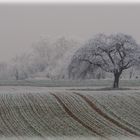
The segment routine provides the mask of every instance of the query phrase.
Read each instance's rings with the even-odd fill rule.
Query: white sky
[[[58,3],[56,2],[63,3],[89,3],[87,2],[94,3],[102,3],[107,2],[111,3],[109,2],[114,3],[125,3],[123,2],[128,3],[135,3],[133,2],[137,3],[136,2],[140,3],[140,1],[138,0],[0,0],[0,2],[6,3],[7,1],[8,3],[10,2],[14,3],[12,2],[18,3],[16,2],[21,3],[32,3],[30,2],[35,3],[41,3],[41,2],[45,3],[43,2],[48,3]]]
[[[102,32],[109,34],[110,33],[123,32],[132,35],[140,44],[140,30],[139,32],[140,26],[140,4],[133,4],[135,3],[129,4],[128,3],[122,4],[106,4],[108,3],[96,4],[95,3],[89,4],[87,3],[83,4],[79,3],[75,4],[58,4],[40,3],[36,4],[32,3],[27,4],[7,3],[3,4],[0,0],[0,57],[0,61],[7,61],[13,57],[14,55],[22,52],[27,50],[35,42],[40,39],[41,36],[46,37],[48,36],[54,38],[61,36],[66,36],[71,37],[80,38],[84,40],[88,39],[95,34]]]

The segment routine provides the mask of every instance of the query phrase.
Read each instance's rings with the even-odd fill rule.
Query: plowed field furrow
[[[90,95],[85,96],[90,99],[94,102],[96,102],[96,105],[100,106],[101,109],[106,110],[105,112],[109,114],[107,115],[110,115],[119,122],[126,126],[127,127],[128,127],[134,131],[136,131],[136,133],[140,134],[140,130],[138,126],[137,128],[137,123],[134,125],[133,125],[131,120],[132,118],[133,120],[134,123],[135,119],[134,120],[133,117],[135,118],[136,117],[136,119],[137,120],[139,116],[131,115],[130,113],[135,110],[132,108],[131,110],[128,108],[132,105],[128,105],[130,104],[126,101],[128,98],[126,94],[123,102],[120,100],[122,100],[122,96],[116,95],[120,98],[116,98],[116,96],[109,95],[102,96],[104,95],[101,96],[103,97],[98,96],[94,96],[94,97]],[[124,105],[127,104],[127,106]],[[97,99],[96,101],[94,100]],[[138,122],[139,122],[139,121],[135,121]],[[128,109],[129,111],[127,111]],[[129,121],[128,119],[129,117]]]
[[[134,118],[136,114],[136,119],[139,119],[140,121],[140,107],[139,109],[140,104],[140,100],[138,99],[136,98],[138,97],[133,96],[129,96],[128,94],[127,98],[123,97],[123,99],[126,99],[125,102],[126,103],[128,104],[131,111],[133,111],[132,115],[133,114],[135,115],[133,116]],[[139,127],[140,127],[140,126],[139,125]]]
[[[6,123],[8,123],[6,119],[8,118],[5,118],[5,114],[3,110],[3,107],[0,107],[1,116],[0,114],[1,118],[1,122],[2,120],[0,127],[2,127],[3,132],[4,136],[13,136],[13,131],[10,129],[8,124]]]
[[[11,131],[9,130],[9,127],[8,127],[7,123],[5,123],[6,120],[5,120],[5,117],[4,116],[5,113],[3,114],[3,105],[0,98],[0,126],[2,131],[1,134],[3,134],[3,136],[7,136],[7,135],[12,136],[13,133],[11,133]],[[2,98],[2,97],[1,97]]]
[[[80,103],[81,101],[79,97],[78,100],[80,101],[75,100],[75,98],[73,98],[73,97],[69,95],[70,96],[63,95],[62,98],[62,100],[64,100],[71,111],[84,122],[88,124],[88,126],[89,124],[91,128],[92,126],[94,130],[95,129],[99,131],[99,133],[106,135],[107,134],[105,131],[104,132],[102,128],[104,125],[104,121],[102,125],[102,122],[99,121],[102,121],[97,118],[99,117],[96,117],[95,113],[94,115],[95,111],[92,115],[92,110],[90,110],[90,107],[85,104],[83,100],[81,105]],[[108,134],[109,136],[111,132],[109,132]],[[71,104],[71,108],[70,106]],[[84,113],[81,113],[82,112]]]
[[[34,131],[35,135],[36,135],[40,137],[45,137],[42,133],[41,129],[42,130],[41,128],[40,130],[40,126],[42,128],[40,125],[40,124],[36,119],[36,117],[33,111],[32,112],[32,107],[31,109],[27,100],[26,102],[26,99],[22,96],[20,94],[19,105],[19,110],[21,114],[28,123],[33,131]]]
[[[91,107],[91,110],[89,109],[90,107],[89,105],[88,109],[89,111],[87,113],[88,117],[91,113],[91,119],[95,121],[95,120],[99,120],[98,125],[101,126],[101,127],[106,134],[109,135],[109,134],[112,135],[116,136],[117,135],[125,135],[127,136],[131,134],[129,133],[126,131],[125,131],[119,127],[115,125],[111,122],[108,120],[107,120],[102,116],[98,114],[99,113],[95,111],[97,110],[93,111]],[[80,97],[78,96],[80,95],[73,95],[72,95],[74,99],[75,97],[76,102],[80,105],[81,103],[81,107],[82,106],[81,102],[82,103],[86,102]],[[79,99],[80,98],[84,101],[79,102]],[[83,104],[83,108],[87,105]],[[79,98],[76,98],[77,97]]]
[[[136,136],[140,136],[139,134],[138,134],[134,131],[133,131],[127,127],[123,125],[119,122],[110,117],[97,107],[96,104],[95,104],[85,96],[81,94],[77,93],[74,94],[76,94],[83,98],[89,105],[90,106],[97,112],[102,116],[105,118],[119,127],[123,129]]]
[[[52,116],[51,113],[45,110],[44,111],[44,106],[45,106],[43,103],[41,107],[39,102],[38,104],[39,96],[38,99],[34,98],[36,97],[31,95],[27,97],[29,98],[27,99],[31,99],[29,100],[31,101],[36,113],[37,113],[39,120],[42,121],[42,122],[47,129],[48,130],[49,128],[49,130],[52,134],[53,136],[57,135],[55,136],[62,136],[62,134],[57,132],[60,132],[56,130],[61,129],[59,128],[60,127],[56,128],[56,125],[59,125],[59,119],[55,124],[54,121],[52,118],[53,118],[56,116]],[[51,120],[52,119],[52,121],[47,121],[50,120]],[[46,132],[45,128],[44,129]],[[48,106],[47,107],[48,109]]]
[[[129,98],[130,98],[132,103],[133,103],[132,100],[134,101],[134,107],[137,111],[139,114],[140,117],[140,108],[139,110],[140,104],[140,98],[138,97],[133,96],[129,96]]]
[[[72,112],[84,122],[88,125],[94,129],[98,130],[97,131],[105,136],[115,136],[120,134],[120,130],[119,133],[117,129],[118,128],[111,126],[109,128],[109,125],[104,118],[101,118],[96,112],[92,110],[93,109],[89,107],[87,103],[78,96],[77,96],[77,100],[75,100],[75,98],[71,97],[69,92],[69,95],[65,94],[65,96],[61,96],[63,97],[60,99],[64,100],[64,104],[65,102],[66,104]],[[75,97],[76,97],[76,95],[74,96]],[[112,130],[111,128],[112,127]],[[122,133],[121,134],[122,136]],[[123,134],[124,136],[124,133]]]
[[[12,97],[8,99],[8,96],[7,99],[7,104],[9,104],[9,106],[12,106],[11,110],[13,113],[14,115],[15,113],[15,118],[17,121],[17,127],[20,131],[20,136],[23,136],[21,135],[26,136],[30,136],[28,137],[33,136],[36,134],[36,133],[32,127],[30,126],[28,122],[20,112],[19,105],[17,102],[18,99],[16,99],[17,97],[18,96],[14,97],[12,95]]]
[[[74,116],[76,115],[72,113],[69,109],[61,100],[58,96],[52,93],[51,93],[57,100],[62,106],[67,113],[74,119],[86,128],[90,130],[92,132],[94,133],[92,134],[96,134],[98,136],[102,136],[105,137],[103,135],[99,133],[94,129],[89,126],[82,121],[76,116]]]
[[[53,134],[55,133],[52,134],[52,130],[51,132],[50,129],[46,124],[43,124],[46,122],[42,121],[42,118],[40,118],[38,113],[34,105],[29,98],[30,98],[28,94],[28,97],[27,95],[23,95],[23,99],[25,103],[26,105],[27,103],[28,110],[31,112],[26,112],[29,116],[27,117],[30,117],[31,123],[31,125],[34,125],[35,124],[34,128],[38,131],[38,134],[39,132],[41,136],[44,137],[50,134],[50,135],[55,135]]]
[[[4,132],[5,132],[5,126],[4,128],[3,122],[1,118],[1,112],[0,114],[0,127],[1,125],[0,130],[0,138],[2,136],[6,136]]]
[[[117,102],[118,107],[119,106],[121,106],[120,112],[121,111],[120,113],[118,112],[117,114],[119,114],[123,117],[121,118],[126,118],[124,119],[123,120],[128,123],[126,124],[130,127],[131,127],[136,130],[140,132],[140,124],[139,126],[137,122],[139,122],[140,120],[140,112],[139,112],[140,110],[136,109],[138,108],[133,107],[134,105],[134,103],[132,107],[132,104],[129,104],[133,101],[129,102],[128,103],[128,99],[130,98],[122,96],[120,97],[118,96],[113,99]],[[124,113],[123,115],[123,113],[121,115],[121,113],[121,112],[125,112]],[[133,98],[132,96],[131,99]],[[127,111],[126,109],[127,107]]]
[[[94,101],[98,107],[109,116],[112,117],[113,117],[113,119],[119,122],[125,126],[126,127],[128,127],[137,133],[140,134],[139,132],[139,128],[131,124],[131,121],[126,121],[126,119],[122,119],[124,118],[121,116],[124,116],[120,114],[122,113],[127,114],[125,111],[124,109],[124,111],[119,113],[118,111],[117,113],[118,110],[122,108],[122,106],[118,107],[117,106],[118,103],[117,102],[115,99],[112,99],[111,95],[101,95],[101,97],[98,95],[94,95],[94,97],[90,95],[86,95],[86,97],[90,99],[93,103]],[[113,97],[115,97],[114,95]]]
[[[11,126],[12,126],[14,131],[18,133],[18,135],[22,135],[21,136],[29,133],[28,132],[28,131],[25,130],[23,126],[25,125],[21,122],[23,122],[18,116],[18,114],[15,109],[17,108],[14,106],[13,106],[12,102],[14,102],[11,97],[13,97],[11,95],[9,96],[5,95],[5,98],[3,100],[3,104],[8,111],[9,115],[10,113],[10,118],[9,119],[11,122]]]
[[[77,104],[77,102],[75,103],[74,99],[69,96],[68,96],[64,93],[65,94],[60,94],[58,95],[61,100],[68,108],[76,117],[80,118],[80,120],[90,127],[94,130],[94,129],[99,133],[105,136],[104,130],[103,132],[100,125],[98,125],[99,123],[99,121],[94,118],[94,121],[91,116],[88,116],[89,108],[85,108],[84,106],[82,107]],[[80,100],[79,101],[80,103]]]
[[[17,139],[29,137],[41,137],[42,139],[56,137],[61,137],[66,136],[71,137],[89,137],[93,136],[105,139],[109,139],[113,137],[119,138],[127,136],[133,137],[137,136],[140,137],[140,95],[139,91],[131,90],[124,91],[120,90],[112,91],[101,91],[71,90],[67,90],[64,88],[60,89],[58,88],[54,89],[46,87],[41,88],[35,87],[4,87],[0,93],[0,140],[2,136],[8,137],[12,137]]]
[[[11,136],[18,136],[18,133],[15,131],[13,126],[12,125],[13,121],[11,120],[13,116],[11,115],[8,108],[6,107],[4,102],[2,101],[5,99],[3,99],[5,95],[3,95],[3,96],[0,100],[0,101],[2,105],[0,108],[1,116],[5,126],[6,126],[7,132],[8,130],[8,135]]]
[[[128,99],[130,100],[128,102],[131,103],[131,105],[132,107],[136,108],[134,109],[136,111],[136,113],[138,113],[138,115],[140,116],[140,108],[139,107],[140,106],[140,96],[135,96],[135,95],[128,95]],[[133,106],[132,105],[133,105]],[[136,110],[135,109],[136,109]]]
[[[36,130],[36,126],[32,125],[30,120],[27,115],[23,110],[23,108],[27,109],[25,108],[27,107],[19,105],[17,109],[17,110],[21,117],[24,121],[26,123],[27,127],[31,132],[32,130],[33,136],[38,136],[42,137],[42,135]],[[21,110],[21,108],[22,108],[22,109]]]
[[[57,126],[61,124],[60,123],[58,119],[57,120],[57,124],[55,121],[55,116],[52,115],[52,110],[50,110],[49,105],[48,106],[45,102],[45,104],[41,101],[40,103],[40,99],[41,100],[39,96],[37,100],[35,98],[31,98],[36,102],[37,105],[35,105],[37,109],[38,107],[40,108],[38,109],[37,110],[39,115],[40,115],[40,118],[45,121],[46,120],[45,124],[46,123],[47,123],[49,130],[50,132],[51,130],[52,135],[55,135],[62,136],[62,133],[59,133],[59,130],[57,130],[61,128]],[[51,121],[48,121],[49,120]]]
[[[60,133],[67,136],[84,135],[84,136],[86,135],[88,136],[93,134],[91,133],[90,132],[90,131],[86,129],[81,125],[74,120],[68,115],[67,114],[65,111],[57,101],[56,98],[51,95],[50,96],[46,95],[40,96],[42,95],[38,94],[39,98],[37,98],[37,100],[41,100],[42,101],[38,103],[41,105],[45,105],[43,106],[43,110],[47,105],[47,108],[45,108],[49,111],[47,112],[45,111],[43,112],[51,114],[52,117],[54,122],[56,122],[57,127],[58,125],[57,131],[59,132],[60,130]],[[44,114],[46,115],[48,114]],[[55,126],[54,128],[56,128]],[[49,110],[48,109],[49,107]]]

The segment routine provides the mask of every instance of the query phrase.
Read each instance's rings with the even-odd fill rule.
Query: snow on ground
[[[96,93],[111,93],[109,94],[118,93],[133,93],[135,92],[140,93],[140,87],[124,87],[127,89],[120,90],[122,89],[118,90],[109,90],[105,89],[104,91],[104,87],[43,87],[27,86],[0,86],[0,94],[12,94],[29,93],[46,93],[50,91],[57,91],[58,93],[62,91],[70,92],[74,91],[81,92],[85,93],[85,94],[89,92]]]
[[[3,140],[139,140],[139,138],[135,137],[116,137],[102,138],[98,137],[100,138],[92,137],[48,137],[44,138],[36,137],[19,137],[21,138],[14,137],[10,137],[8,138],[4,137],[0,139]]]

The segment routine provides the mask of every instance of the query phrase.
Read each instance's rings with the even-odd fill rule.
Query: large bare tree
[[[135,40],[131,37],[131,36],[119,33],[120,34],[114,34],[110,35],[100,34],[96,35],[95,38],[91,39],[81,48],[77,51],[73,57],[73,60],[78,60],[79,62],[84,61],[85,61],[91,65],[94,65],[95,67],[99,67],[106,72],[113,73],[114,79],[113,88],[118,88],[119,86],[119,78],[123,71],[139,63],[140,55],[139,47]]]

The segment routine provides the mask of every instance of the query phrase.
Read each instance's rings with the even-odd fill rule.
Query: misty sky
[[[91,5],[85,4],[69,5],[59,4],[51,5],[47,4],[39,5],[32,4],[28,5],[6,4],[0,4],[0,61],[7,61],[11,59],[15,55],[24,51],[27,51],[29,47],[31,47],[33,43],[37,41],[42,37],[44,38],[48,36],[52,38],[56,38],[62,36],[72,37],[84,40],[91,38],[95,34],[102,32],[109,34],[110,33],[123,32],[132,35],[136,40],[136,41],[140,43],[140,5],[127,5],[129,4],[123,5],[99,5],[89,4]]]

